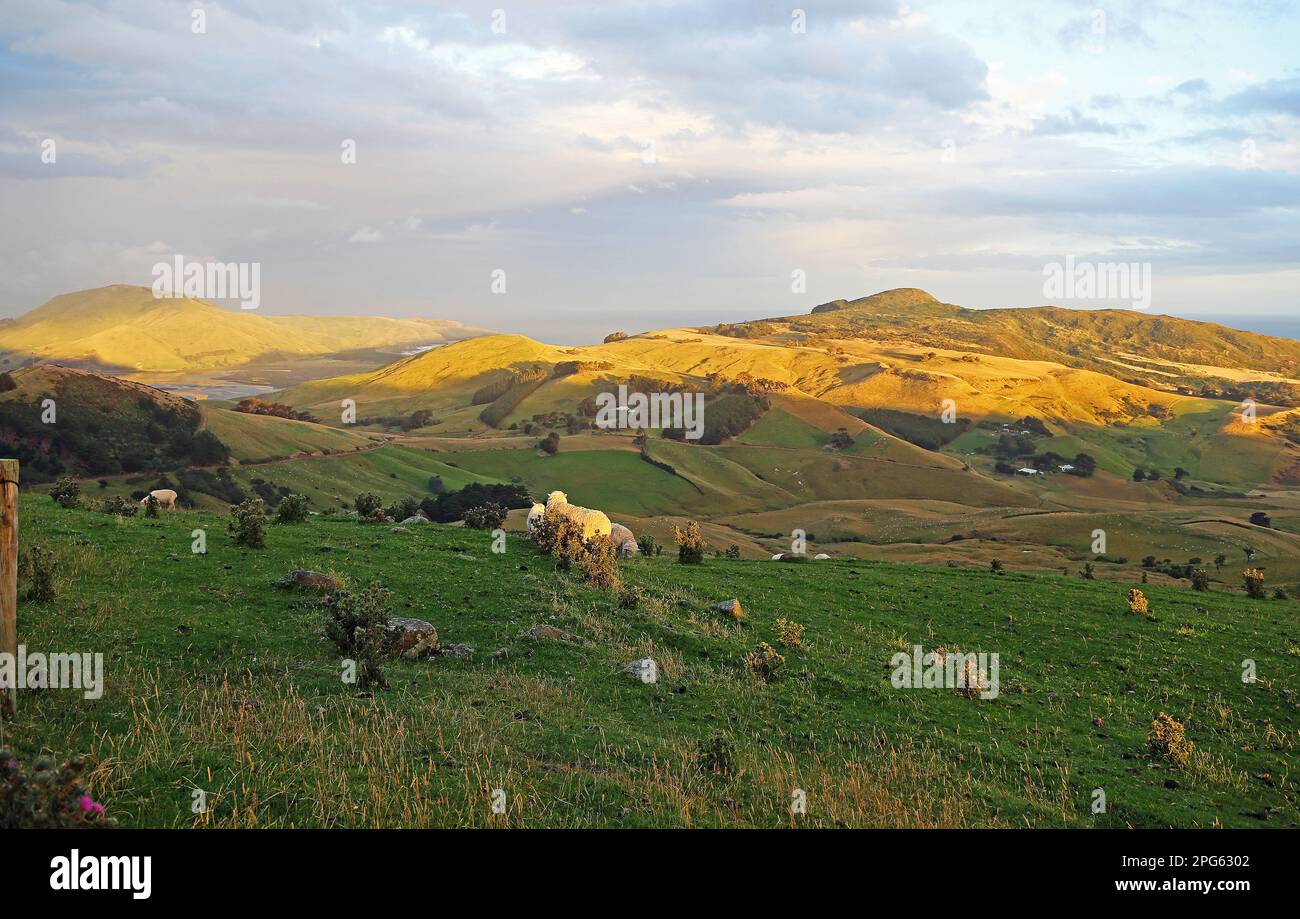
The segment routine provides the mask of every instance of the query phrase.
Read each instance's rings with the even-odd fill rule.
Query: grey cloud
[[[1232,115],[1277,114],[1300,116],[1300,77],[1290,77],[1255,84],[1223,98],[1214,108],[1218,112]]]
[[[1081,114],[1077,108],[1072,107],[1062,114],[1047,116],[1036,120],[1032,130],[1034,134],[1046,136],[1093,133],[1118,135],[1121,131],[1118,125]]]

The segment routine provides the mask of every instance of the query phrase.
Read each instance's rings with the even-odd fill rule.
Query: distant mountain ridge
[[[392,319],[382,317],[274,316],[252,311],[227,310],[203,300],[184,298],[155,298],[150,288],[128,285],[112,286],[61,295],[15,319],[0,325],[0,349],[14,366],[35,359],[68,362],[114,371],[176,371],[229,369],[272,356],[316,356],[368,348],[394,348],[433,344],[488,334],[486,330],[469,327],[450,320]]]

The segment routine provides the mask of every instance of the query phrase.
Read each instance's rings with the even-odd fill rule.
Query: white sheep
[[[170,509],[175,509],[178,496],[177,491],[170,489],[157,489],[152,491],[144,498],[139,502],[142,506],[147,505],[150,497],[154,498],[160,508]]]
[[[639,547],[631,530],[625,526],[613,522],[611,526],[611,538],[619,554],[623,556],[631,556],[639,553]]]
[[[576,523],[580,527],[584,541],[600,536],[609,536],[613,528],[607,515],[603,512],[569,504],[566,493],[555,491],[548,495],[545,507],[546,512],[560,515]]]
[[[534,534],[541,523],[546,511],[546,506],[539,503],[534,503],[527,516],[527,530],[530,535]]]

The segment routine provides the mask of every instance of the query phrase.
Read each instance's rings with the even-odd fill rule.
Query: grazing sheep
[[[527,516],[527,531],[531,535],[535,532],[544,517],[546,509],[545,505],[538,503],[534,503]]]
[[[589,540],[598,536],[607,536],[611,534],[612,526],[608,516],[602,512],[569,504],[566,493],[555,491],[548,495],[545,507],[547,513],[556,513],[569,519],[579,526],[584,540]]]
[[[178,496],[176,491],[171,489],[157,489],[150,492],[145,498],[141,499],[140,504],[145,505],[147,504],[149,497],[153,497],[161,508],[171,509],[175,509],[176,501]]]
[[[611,538],[620,556],[628,557],[639,553],[639,548],[634,535],[630,529],[614,522],[611,526]]]

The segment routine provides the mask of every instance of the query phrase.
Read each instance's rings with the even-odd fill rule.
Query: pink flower
[[[83,795],[80,800],[80,807],[83,812],[93,815],[99,815],[103,813],[104,809],[102,805],[96,802],[88,795]]]

